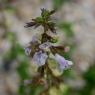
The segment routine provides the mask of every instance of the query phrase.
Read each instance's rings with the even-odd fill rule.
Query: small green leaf
[[[48,18],[49,16],[49,11],[45,9],[42,9],[41,17],[42,16],[44,18]]]
[[[43,21],[42,17],[38,17],[34,20],[39,23],[43,22]]]
[[[53,38],[49,41],[52,43],[57,43],[58,41],[58,39],[57,38]]]

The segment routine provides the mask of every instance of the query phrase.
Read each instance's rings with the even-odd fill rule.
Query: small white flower
[[[36,52],[33,57],[33,61],[36,65],[37,63],[37,66],[41,66],[44,65],[48,57],[46,53],[44,53],[41,51],[37,52]]]

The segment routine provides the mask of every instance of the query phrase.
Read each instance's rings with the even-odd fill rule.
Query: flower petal
[[[71,66],[74,64],[72,63],[74,62],[70,61],[67,60],[68,64]]]
[[[60,70],[65,70],[69,68],[70,68],[70,67],[73,63],[71,61],[65,60],[65,58],[64,57],[59,55],[60,54],[55,54],[55,59],[59,64]]]
[[[39,41],[36,36],[33,36],[32,39],[32,41],[26,45],[25,49],[24,47],[25,53],[28,57],[29,55],[33,56],[35,52],[37,47],[38,47],[39,43]]]
[[[46,42],[42,44],[38,47],[41,49],[49,49],[51,47],[51,43],[50,42]]]
[[[38,42],[38,40],[36,36],[34,36],[33,35],[32,40],[31,42],[36,43],[34,42]]]
[[[48,57],[46,53],[42,53],[42,51],[38,51],[40,52],[36,52],[33,57],[33,61],[36,65],[37,63],[37,66],[41,66],[45,64],[47,57]]]
[[[28,57],[29,56],[31,52],[31,49],[29,47],[26,47],[25,49],[24,47],[25,53]]]

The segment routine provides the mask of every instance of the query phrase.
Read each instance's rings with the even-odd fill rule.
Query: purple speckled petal
[[[38,51],[40,52],[36,52],[33,57],[33,62],[39,66],[41,66],[45,64],[47,57],[48,57],[46,53],[42,53],[42,51]]]

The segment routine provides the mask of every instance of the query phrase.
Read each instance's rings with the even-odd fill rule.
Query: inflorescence
[[[57,42],[53,40],[55,40],[52,36],[48,34],[48,30],[49,31],[56,35],[56,27],[55,29],[56,24],[52,21],[51,15],[55,13],[55,10],[49,11],[45,9],[41,9],[41,16],[37,17],[30,22],[26,23],[26,27],[25,25],[26,28],[30,27],[34,27],[36,28],[40,26],[42,26],[44,31],[43,32],[41,35],[41,40],[38,40],[36,36],[33,36],[32,40],[26,48],[25,46],[25,53],[26,55],[31,57],[34,64],[35,63],[38,67],[38,72],[40,73],[44,73],[45,69],[48,69],[46,68],[51,69],[48,66],[48,61],[49,63],[48,59],[51,59],[56,61],[57,64],[58,62],[58,69],[63,72],[65,70],[69,68],[73,65],[73,62],[65,59],[62,55],[61,56],[59,50],[61,51],[65,51],[65,47],[63,46],[54,46],[54,42],[55,43]]]

